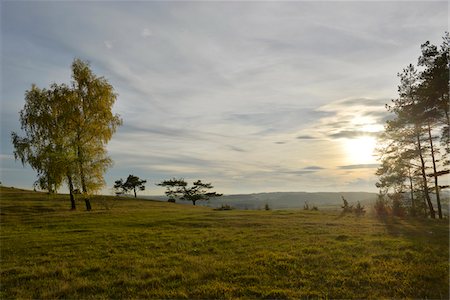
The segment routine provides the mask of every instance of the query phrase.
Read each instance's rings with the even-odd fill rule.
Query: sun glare
[[[346,139],[344,142],[347,158],[350,164],[367,164],[376,163],[376,159],[373,155],[376,144],[376,140],[374,137],[366,136],[362,136],[357,138],[351,139]]]

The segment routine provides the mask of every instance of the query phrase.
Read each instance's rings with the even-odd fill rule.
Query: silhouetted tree
[[[122,195],[128,192],[127,188],[124,186],[124,182],[123,179],[118,179],[120,180],[116,180],[114,185],[113,187],[117,196]]]
[[[137,176],[132,175],[130,174],[124,183],[123,179],[117,180],[115,182],[114,188],[115,188],[117,192],[116,193],[122,194],[132,190],[134,192],[134,196],[136,199],[137,195],[137,190],[145,191],[145,186],[146,180],[142,180]]]
[[[393,188],[394,192],[389,197],[396,200],[402,192],[408,182],[412,215],[416,213],[416,206],[422,208],[421,202],[416,201],[419,197],[424,199],[431,218],[435,218],[436,214],[430,195],[433,190],[436,196],[437,212],[440,219],[442,216],[440,189],[450,187],[446,185],[439,185],[439,177],[449,174],[450,156],[449,141],[449,71],[448,50],[449,36],[447,32],[440,48],[427,42],[421,46],[421,55],[418,61],[419,71],[411,64],[400,73],[399,97],[393,101],[387,108],[393,114],[394,118],[387,121],[383,141],[384,146],[380,154],[381,166],[376,172],[380,179],[376,186],[383,189]],[[441,147],[444,151],[440,152],[437,133],[440,132]],[[435,182],[428,182],[430,177]],[[393,209],[397,204],[393,203]]]
[[[364,205],[363,207],[359,201],[357,201],[357,203],[353,210],[354,212],[357,216],[361,216],[365,214],[365,210]]]
[[[161,181],[163,182],[156,184],[159,186],[166,187],[166,189],[165,193],[168,198],[168,202],[176,202],[176,200],[181,198],[184,194],[183,189],[187,186],[187,182],[183,180],[185,179],[179,178],[181,179],[172,178],[172,179]]]
[[[169,198],[168,202],[174,202],[178,199],[182,200],[191,201],[195,206],[197,201],[204,201],[209,199],[213,197],[218,197],[222,195],[215,192],[207,192],[214,187],[209,183],[204,183],[199,180],[195,181],[190,188],[187,183],[184,179],[176,179],[174,178],[172,179],[164,181],[156,185],[166,187],[167,189],[165,193]]]
[[[351,213],[353,209],[353,205],[349,205],[348,201],[342,196],[341,196],[343,203],[342,207],[341,205],[342,210],[342,214],[349,213]]]

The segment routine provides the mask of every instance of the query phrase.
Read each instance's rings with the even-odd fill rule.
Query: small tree
[[[400,217],[404,217],[405,213],[405,210],[403,204],[402,205],[403,195],[400,193],[395,193],[390,195],[389,196],[389,197],[392,201],[392,207],[391,211],[393,216]]]
[[[115,181],[114,189],[116,189],[116,194],[118,195],[126,193],[130,191],[134,191],[134,196],[136,199],[137,195],[137,190],[145,191],[145,186],[146,180],[142,180],[137,176],[132,175],[130,174],[127,178],[125,182],[121,179]]]
[[[361,216],[365,214],[365,210],[364,206],[361,205],[359,201],[358,201],[354,209],[353,208],[354,213],[358,216]]]
[[[307,201],[305,201],[303,208],[305,210],[309,210],[309,206]]]
[[[187,182],[182,178],[178,179],[174,178],[171,179],[162,181],[162,182],[157,184],[157,186],[167,187],[165,193],[168,198],[168,202],[170,202],[175,203],[177,199],[179,199],[184,195],[183,191],[186,186],[187,186]]]
[[[383,217],[381,218],[387,217],[387,216],[389,213],[389,207],[385,198],[385,195],[381,193],[378,196],[378,198],[375,203],[374,207],[375,213],[378,217]]]
[[[124,184],[127,190],[133,190],[135,198],[137,197],[137,193],[136,190],[144,191],[145,189],[145,183],[147,182],[146,180],[142,180],[138,177],[130,174]]]
[[[197,201],[204,201],[209,199],[213,197],[217,197],[222,195],[215,192],[207,192],[214,187],[209,183],[204,183],[199,180],[193,183],[193,186],[187,188],[187,182],[183,179],[176,179],[175,178],[164,181],[156,185],[161,186],[168,188],[165,193],[169,198],[168,201],[171,202],[175,202],[177,199],[191,201],[195,206]]]
[[[123,179],[118,179],[120,180],[116,180],[114,185],[115,193],[117,196],[122,195],[128,192],[127,188],[124,186],[124,182]]]
[[[210,199],[210,198],[222,196],[223,195],[215,192],[207,192],[214,187],[209,183],[202,183],[201,180],[197,180],[184,196],[184,200],[189,200],[193,202],[193,205],[195,205],[196,201],[200,200],[205,201]]]
[[[351,213],[353,210],[353,205],[349,205],[348,201],[342,196],[341,197],[343,201],[343,205],[341,206],[342,210],[343,215],[344,214],[347,213]]]

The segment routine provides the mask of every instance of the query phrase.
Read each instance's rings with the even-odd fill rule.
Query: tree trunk
[[[136,189],[135,187],[134,189],[134,194],[135,198],[137,198]]]
[[[196,205],[196,201],[194,200],[192,201],[194,206]]]
[[[87,196],[87,188],[84,174],[83,163],[82,152],[79,145],[77,150],[78,157],[78,161],[82,190],[83,195],[86,207],[86,210],[89,211],[91,210],[91,206],[89,198]]]
[[[410,166],[408,166],[408,176],[410,184],[410,188],[411,206],[411,213],[413,217],[416,215],[416,211],[414,197],[414,190],[413,183]]]
[[[76,210],[76,205],[73,191],[74,191],[73,183],[72,181],[72,177],[69,175],[67,175],[68,182],[69,186],[70,199],[71,203],[71,210]]]
[[[425,170],[425,162],[423,158],[419,132],[417,130],[416,135],[418,146],[419,155],[421,163],[421,169],[423,184],[423,189],[430,213],[431,218],[435,219],[435,212],[430,198],[427,181]]]
[[[435,184],[436,198],[438,209],[439,220],[440,219],[442,219],[442,212],[441,207],[440,194],[439,189],[437,172],[435,158],[433,144],[432,138],[430,125],[428,123],[428,131],[429,141],[431,149],[431,154],[432,158],[434,175],[433,174]]]
[[[92,210],[91,209],[91,206],[89,198],[85,198],[84,201],[85,199],[86,209],[88,211]]]

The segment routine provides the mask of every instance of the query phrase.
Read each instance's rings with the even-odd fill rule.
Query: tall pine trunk
[[[411,212],[412,216],[415,216],[416,214],[415,202],[414,197],[414,192],[413,181],[411,173],[411,168],[412,167],[408,166],[408,177],[410,185],[410,189],[411,205]]]
[[[76,210],[76,204],[74,196],[74,188],[72,178],[68,173],[67,175],[68,182],[69,186],[69,189],[71,205],[71,210]]]
[[[416,135],[418,147],[418,150],[421,163],[421,171],[423,183],[422,184],[425,196],[428,206],[430,213],[431,218],[435,219],[435,211],[432,204],[429,193],[427,181],[425,170],[425,162],[423,158],[422,149],[420,139],[419,131],[417,129]]]
[[[438,209],[439,220],[440,219],[442,219],[442,212],[441,208],[440,195],[438,182],[438,178],[435,159],[433,143],[432,137],[430,124],[428,122],[428,128],[427,126],[428,132],[428,136],[431,149],[431,154],[433,166],[433,170],[434,174],[433,175],[435,184],[436,198]]]

